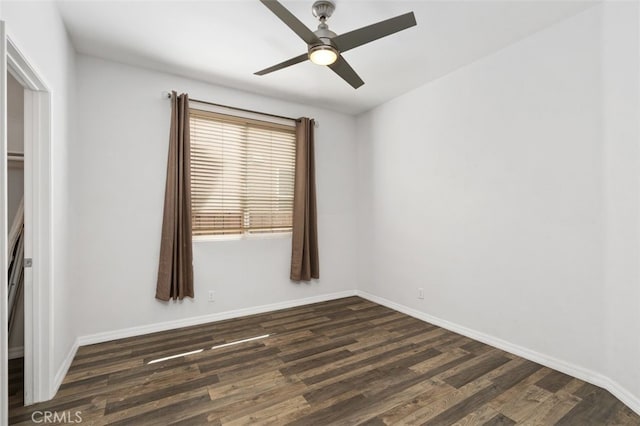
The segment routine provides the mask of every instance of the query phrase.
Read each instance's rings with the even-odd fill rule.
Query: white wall
[[[17,80],[8,73],[7,78],[7,151],[13,153],[24,153],[24,89]],[[7,200],[8,226],[11,227],[20,203],[23,197],[24,187],[24,171],[22,162],[9,161],[7,172]],[[24,305],[22,297],[23,287],[21,288],[13,325],[9,338],[9,351],[22,349],[24,343]]]
[[[609,387],[635,410],[640,409],[640,228],[639,131],[640,119],[639,12],[637,2],[601,4],[383,105],[358,118],[360,216],[364,218],[359,228],[359,285],[363,291],[513,345]],[[417,299],[417,288],[425,289],[425,300]]]
[[[640,400],[640,185],[640,62],[640,8],[637,2],[606,3],[603,9],[603,67],[604,99],[603,109],[604,125],[604,141],[605,213],[606,237],[604,302],[606,334],[605,346],[606,372],[611,379],[616,381]]]
[[[285,102],[89,57],[78,56],[78,137],[70,158],[74,247],[73,280],[77,287],[74,297],[73,309],[80,336],[334,293],[356,289],[355,254],[356,164],[355,123],[354,117],[319,109]],[[289,281],[290,238],[194,242],[195,298],[176,303],[163,303],[154,298],[157,272],[168,143],[170,104],[160,93],[171,89],[187,92],[191,97],[234,106],[289,116],[311,116],[319,120],[320,126],[316,131],[318,214],[320,245],[321,280],[308,284],[297,284]],[[213,304],[207,301],[208,290],[215,290],[217,299]]]
[[[45,300],[51,300],[53,305],[50,324],[45,337],[45,346],[51,348],[52,356],[50,365],[44,366],[53,376],[62,364],[72,345],[75,338],[73,323],[70,317],[69,301],[73,300],[67,265],[68,257],[68,209],[69,204],[67,174],[67,160],[68,148],[72,135],[72,130],[74,87],[75,55],[54,2],[34,2],[2,1],[0,8],[0,18],[6,22],[7,34],[48,86],[51,94],[52,121],[52,132],[51,145],[52,154],[51,191],[51,206],[42,206],[51,209],[53,232],[51,268],[53,272],[50,282],[50,289],[44,289]],[[34,259],[35,263],[43,259]]]
[[[369,158],[369,169],[360,172],[370,196],[362,209],[371,212],[361,244],[371,247],[368,279],[361,283],[361,289],[429,314],[591,369],[602,365],[603,322],[601,285],[603,274],[603,225],[601,151],[601,124],[600,17],[598,10],[591,9],[379,107],[359,118],[361,155]],[[417,288],[425,289],[425,300],[417,300]]]

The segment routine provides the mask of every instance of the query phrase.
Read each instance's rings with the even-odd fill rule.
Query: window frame
[[[190,114],[195,110],[195,114],[200,116],[210,114],[214,119],[216,115],[221,116],[230,121],[236,121],[252,123],[259,127],[262,126],[269,128],[279,128],[295,131],[296,120],[270,116],[243,110],[237,110],[233,108],[214,105],[196,101],[191,101],[189,106]],[[291,238],[292,234],[293,222],[290,229],[286,231],[272,232],[257,232],[253,233],[246,230],[238,233],[222,234],[201,234],[197,235],[192,233],[192,242],[199,242],[231,241]],[[294,143],[294,166],[295,168],[295,141]],[[293,215],[293,205],[292,207],[292,217]]]

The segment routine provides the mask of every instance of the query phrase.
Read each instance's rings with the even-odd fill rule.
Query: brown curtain
[[[187,94],[178,95],[174,90],[171,97],[172,106],[164,210],[156,298],[165,301],[172,299],[181,299],[194,296],[193,285],[191,203],[190,178],[190,139],[189,116],[189,103]]]
[[[319,266],[315,178],[314,143],[314,120],[307,118],[301,118],[296,123],[296,146],[293,221],[291,268],[290,278],[295,281],[309,281],[313,278],[319,279]]]

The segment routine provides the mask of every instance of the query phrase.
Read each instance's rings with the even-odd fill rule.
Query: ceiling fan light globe
[[[326,45],[322,46],[317,46],[310,49],[309,54],[309,58],[312,63],[319,65],[330,65],[334,63],[338,58],[338,52],[331,46]]]

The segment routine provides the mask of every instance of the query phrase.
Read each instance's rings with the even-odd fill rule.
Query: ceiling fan
[[[315,64],[328,66],[355,89],[363,85],[363,81],[343,57],[342,53],[370,42],[395,33],[416,25],[416,21],[413,12],[411,12],[339,35],[330,30],[326,22],[335,10],[335,3],[331,0],[317,0],[312,7],[312,14],[320,20],[317,30],[313,32],[280,3],[276,0],[259,0],[302,39],[308,46],[308,52],[257,72],[256,75],[264,75],[293,65],[304,61],[308,59]]]

